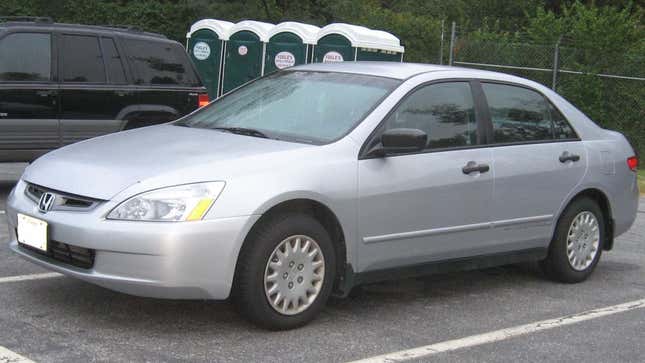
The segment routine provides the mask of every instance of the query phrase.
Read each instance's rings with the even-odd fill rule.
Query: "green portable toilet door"
[[[314,56],[314,62],[329,62],[350,61],[354,61],[355,54],[355,50],[348,39],[341,35],[337,34],[329,34],[320,39],[315,47]]]
[[[223,94],[239,86],[260,76],[262,69],[262,50],[263,44],[257,35],[249,31],[239,31],[231,36],[227,43],[226,50],[225,66],[223,88]]]
[[[277,34],[272,37],[267,44],[265,63],[265,74],[273,72],[277,70],[292,66],[306,63],[306,59],[307,45],[303,43],[301,38],[295,34],[287,32],[283,32]]]
[[[206,29],[202,29],[192,33],[188,46],[188,51],[201,77],[205,87],[207,88],[210,100],[217,97],[217,93],[220,71],[220,66],[222,41],[218,38],[217,34],[210,30]]]
[[[357,59],[359,61],[384,61],[401,62],[401,53],[392,52],[378,49],[374,49],[358,48]]]

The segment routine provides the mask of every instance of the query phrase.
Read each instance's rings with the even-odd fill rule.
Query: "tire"
[[[305,214],[283,214],[263,222],[252,230],[241,252],[238,260],[235,283],[234,302],[244,317],[260,327],[271,330],[283,330],[296,328],[304,325],[314,319],[323,308],[331,293],[335,277],[336,267],[334,247],[328,232],[315,218]],[[275,290],[289,298],[290,304],[284,296],[281,303]],[[319,252],[311,258],[316,246]],[[289,248],[289,257],[283,256]]]
[[[586,280],[594,270],[601,256],[606,236],[606,228],[603,212],[595,201],[589,198],[584,197],[575,200],[567,207],[558,221],[553,239],[550,245],[547,258],[540,262],[541,269],[551,280],[567,283],[577,283]],[[597,228],[597,237],[592,226],[594,218]],[[583,258],[570,259],[569,254]],[[570,232],[572,245],[568,245]],[[577,223],[578,229],[573,225]],[[581,236],[580,240],[575,236]],[[575,250],[580,251],[577,255]]]

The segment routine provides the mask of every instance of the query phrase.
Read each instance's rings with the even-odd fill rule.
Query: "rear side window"
[[[122,84],[126,83],[125,73],[122,60],[119,54],[115,44],[114,40],[110,38],[101,38],[101,43],[103,50],[104,59],[109,82],[113,84]]]
[[[500,84],[483,83],[482,87],[488,103],[493,125],[495,143],[507,143],[548,140],[553,139],[552,125],[550,111],[547,102],[541,94],[525,88]]]
[[[471,89],[468,82],[451,82],[425,86],[417,90],[405,99],[394,112],[387,119],[385,123],[385,130],[396,128],[410,128],[422,130],[428,135],[427,149],[438,149],[467,146],[477,144],[477,126]]]
[[[47,81],[51,80],[51,35],[40,33],[13,33],[8,35],[0,41],[0,81]]]
[[[93,36],[75,35],[63,35],[60,53],[62,78],[63,82],[80,83],[106,83],[105,69],[97,37]]]
[[[133,39],[126,39],[125,43],[136,74],[135,79],[135,84],[160,85],[199,86],[199,81],[191,66],[190,61],[186,53],[182,47],[175,43]]]

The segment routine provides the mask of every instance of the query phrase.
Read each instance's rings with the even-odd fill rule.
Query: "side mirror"
[[[375,156],[384,156],[390,154],[408,153],[423,150],[427,144],[427,134],[421,130],[417,129],[399,128],[386,130],[381,136],[381,144],[368,153]]]

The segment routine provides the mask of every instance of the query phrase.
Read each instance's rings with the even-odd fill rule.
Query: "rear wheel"
[[[267,329],[278,330],[295,328],[305,324],[314,318],[324,306],[331,292],[336,270],[335,255],[331,239],[323,226],[315,219],[309,215],[291,214],[276,217],[264,222],[252,232],[239,258],[236,279],[236,302],[243,315],[252,322]]]
[[[570,204],[560,218],[556,227],[554,238],[550,245],[548,257],[540,263],[542,269],[548,277],[555,280],[568,283],[575,283],[583,281],[588,278],[595,268],[600,258],[605,238],[605,225],[602,211],[596,202],[588,198],[579,198]]]

